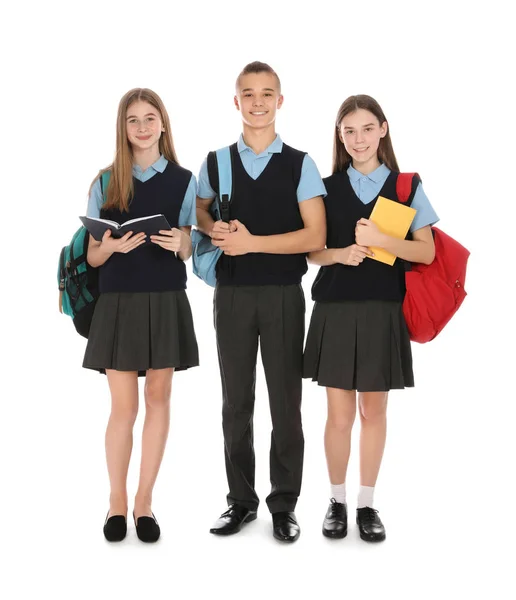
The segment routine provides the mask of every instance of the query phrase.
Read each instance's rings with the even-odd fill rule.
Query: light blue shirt
[[[197,225],[196,212],[196,177],[192,175],[181,207],[178,224],[181,227]],[[158,173],[162,173],[169,162],[162,154],[159,159],[152,165],[143,171],[139,165],[133,165],[133,176],[140,181],[144,183],[150,179]],[[89,197],[86,216],[100,218],[100,211],[104,202],[99,178],[94,183]]]
[[[249,147],[245,144],[242,134],[236,144],[243,166],[250,177],[256,180],[262,173],[272,157],[276,153],[281,153],[283,146],[283,142],[278,134],[275,139],[268,148],[258,155]],[[297,198],[299,202],[319,196],[326,196],[326,189],[313,159],[306,154],[303,160],[301,175],[297,190]],[[202,164],[199,175],[197,196],[204,199],[216,197],[216,195],[210,184],[209,180],[207,164],[207,159],[205,159]]]
[[[387,166],[382,164],[369,175],[364,175],[355,169],[350,165],[347,171],[353,189],[358,197],[364,204],[368,204],[376,198],[380,192],[387,178],[391,172]],[[433,225],[439,221],[438,217],[430,203],[422,187],[420,182],[417,188],[411,206],[417,211],[409,231],[413,232],[428,225]]]

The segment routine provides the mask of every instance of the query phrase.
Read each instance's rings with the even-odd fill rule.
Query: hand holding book
[[[168,230],[160,230],[158,235],[150,235],[150,241],[166,250],[168,250],[176,253],[189,251],[191,247],[191,240],[190,236],[179,229],[175,228]]]
[[[368,247],[381,247],[383,238],[385,234],[381,232],[377,225],[372,220],[361,218],[357,223],[355,231],[355,237],[357,245]]]
[[[110,255],[116,252],[125,254],[146,243],[146,235],[143,233],[134,234],[130,231],[121,238],[114,238],[110,229],[107,229],[102,238],[102,247],[106,254]]]
[[[143,233],[148,236],[156,234],[161,230],[170,230],[171,228],[166,218],[163,214],[157,214],[128,220],[122,224],[110,220],[83,216],[79,217],[83,224],[96,241],[101,241],[106,230],[110,229],[113,238],[122,238],[130,231],[134,234]]]
[[[392,266],[396,260],[396,256],[382,247],[385,242],[385,236],[389,236],[400,239],[405,239],[417,211],[410,207],[394,201],[379,196],[371,214],[370,219],[360,219],[356,225],[355,234],[357,244],[369,247],[374,254],[370,258]]]

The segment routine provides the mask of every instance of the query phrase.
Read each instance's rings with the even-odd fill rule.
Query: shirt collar
[[[159,159],[147,169],[153,169],[158,172],[163,173],[169,161],[162,155],[160,155]],[[142,174],[143,172],[140,166],[135,164],[133,167],[133,174]]]
[[[261,154],[256,156],[261,156],[274,153],[281,153],[282,149],[283,143],[279,134],[277,134],[275,139]],[[237,143],[237,146],[239,153],[243,153],[244,151],[248,150],[254,154],[254,151],[250,147],[246,145],[243,138],[243,134],[241,134]]]
[[[386,179],[390,172],[388,168],[385,164],[381,164],[379,167],[369,174],[365,175],[356,170],[352,165],[349,166],[347,172],[351,182],[356,183],[360,179],[365,177],[376,183],[380,183]]]

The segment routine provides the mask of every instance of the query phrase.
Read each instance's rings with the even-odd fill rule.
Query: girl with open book
[[[90,266],[99,267],[100,294],[91,325],[83,366],[106,373],[111,394],[111,412],[105,437],[107,464],[111,489],[109,510],[104,527],[104,535],[108,541],[120,541],[126,536],[128,503],[126,483],[133,438],[133,427],[138,411],[138,376],[145,376],[145,419],[143,430],[139,486],[135,496],[133,515],[139,539],[146,542],[158,541],[160,530],[151,508],[153,490],[165,448],[169,426],[171,383],[173,372],[198,365],[198,351],[190,307],[185,291],[187,275],[184,262],[191,256],[190,228],[196,223],[195,196],[197,183],[191,172],[179,166],[174,149],[169,118],[161,99],[151,90],[137,88],[126,93],[119,103],[117,123],[116,150],[114,162],[93,181],[86,216],[112,220],[122,224],[131,219],[163,213],[171,228],[150,235],[128,232],[117,240],[108,229],[99,243],[90,235],[87,259]],[[108,184],[102,189],[105,171],[110,173]]]
[[[399,170],[391,142],[388,124],[380,105],[370,96],[358,95],[345,100],[338,111],[334,139],[333,174],[324,180],[327,191],[325,201],[327,224],[326,249],[309,253],[309,261],[321,267],[312,287],[312,297],[315,302],[304,353],[304,376],[327,388],[328,414],[324,440],[331,487],[331,500],[323,524],[323,535],[332,538],[344,538],[347,532],[346,475],[350,451],[351,433],[358,403],[361,426],[360,449],[360,489],[358,498],[357,521],[361,538],[367,541],[385,540],[385,530],[373,502],[373,493],[381,463],[386,437],[386,409],[389,390],[414,386],[410,341],[402,310],[405,289],[403,260],[428,264],[435,258],[431,227],[438,219],[423,190],[419,178],[415,176],[407,204],[418,211],[410,227],[410,239],[399,239],[383,234],[369,218],[379,196],[398,202],[396,183]],[[397,258],[392,266],[374,259],[374,247],[389,251]]]

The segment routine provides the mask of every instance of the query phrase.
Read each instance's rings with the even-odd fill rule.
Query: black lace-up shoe
[[[330,503],[323,524],[322,532],[325,537],[337,539],[346,537],[347,533],[347,509],[345,504],[337,502],[334,498],[331,498]]]
[[[280,512],[272,513],[273,527],[273,536],[278,540],[284,542],[294,542],[299,538],[300,532],[300,528],[297,522],[294,512],[282,511]]]
[[[378,515],[378,511],[369,507],[366,507],[357,509],[357,523],[359,527],[360,535],[361,539],[370,542],[377,542],[385,540],[386,536],[385,529],[381,520]]]
[[[230,535],[239,532],[243,524],[255,520],[257,517],[257,511],[251,510],[241,505],[235,503],[231,505],[227,511],[223,513],[210,530],[210,533],[221,535]]]

